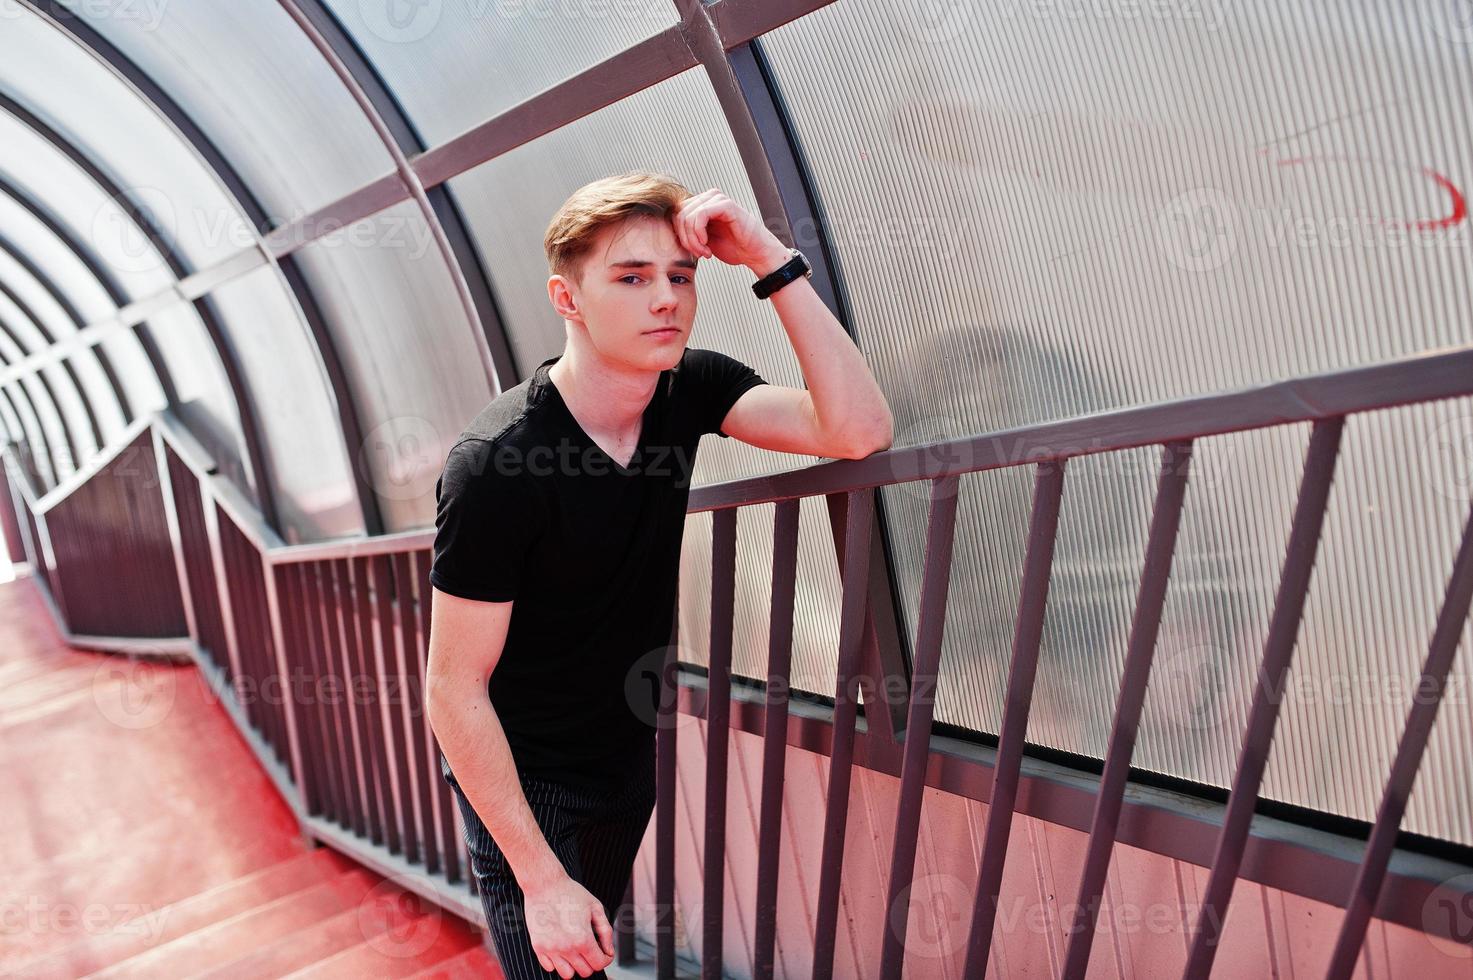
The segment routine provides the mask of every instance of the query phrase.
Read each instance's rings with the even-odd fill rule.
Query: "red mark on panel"
[[[1382,222],[1420,231],[1434,231],[1451,229],[1469,218],[1466,194],[1449,178],[1431,167],[1416,167],[1417,171],[1433,180],[1450,197],[1450,212],[1443,217],[1411,220],[1376,218]],[[1399,162],[1342,156],[1306,156],[1277,160],[1278,166],[1289,166],[1314,162],[1333,162],[1366,163],[1399,166]],[[1258,151],[1262,156],[1267,154],[1267,149],[1260,147]]]

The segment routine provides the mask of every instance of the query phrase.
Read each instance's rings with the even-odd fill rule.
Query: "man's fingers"
[[[568,960],[575,974],[580,977],[589,977],[594,972],[596,968],[590,965],[584,957],[576,953],[568,953]]]
[[[598,939],[600,949],[608,956],[614,956],[613,930],[606,916],[602,905],[596,905],[593,910],[592,921],[595,933]]]

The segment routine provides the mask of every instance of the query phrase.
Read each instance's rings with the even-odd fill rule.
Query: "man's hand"
[[[727,264],[744,265],[760,277],[773,271],[788,258],[787,248],[757,217],[746,210],[717,188],[711,188],[684,201],[672,221],[674,231],[682,246],[697,256],[714,257]]]
[[[614,958],[613,931],[600,901],[570,876],[564,875],[544,885],[524,892],[527,929],[531,944],[544,970],[555,971],[565,980],[574,976],[587,977],[611,964]]]

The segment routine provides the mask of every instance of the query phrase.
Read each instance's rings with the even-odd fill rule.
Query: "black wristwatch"
[[[787,284],[801,277],[812,278],[813,271],[804,254],[796,248],[788,248],[789,260],[776,270],[753,283],[752,288],[758,299],[765,299]]]

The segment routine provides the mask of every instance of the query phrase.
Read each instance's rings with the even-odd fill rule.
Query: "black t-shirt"
[[[766,381],[747,365],[718,351],[687,349],[677,367],[663,372],[644,414],[640,441],[627,467],[620,467],[580,427],[547,373],[561,355],[542,361],[532,376],[493,399],[464,430],[450,450],[436,487],[437,514],[430,583],[443,592],[478,601],[515,601],[503,652],[488,681],[488,692],[520,773],[588,787],[610,788],[653,743],[657,672],[670,636],[690,479],[700,435],[715,432],[740,394]]]

